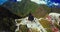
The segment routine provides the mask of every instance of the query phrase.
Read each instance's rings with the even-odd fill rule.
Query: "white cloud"
[[[39,1],[41,0],[31,0],[31,1],[39,4]]]
[[[53,2],[54,5],[58,6],[60,4],[58,3]]]
[[[55,6],[53,5],[57,6],[60,6],[60,4],[58,3],[52,2],[49,0],[31,0],[31,1],[36,3],[39,4],[43,4],[51,6]]]
[[[47,0],[43,1],[45,0],[31,0],[31,1],[36,3],[39,4],[47,4],[46,1]]]
[[[22,0],[18,0],[16,1],[20,1]]]
[[[36,3],[39,4],[48,4],[48,2],[51,2],[48,0],[31,0],[31,1]],[[60,4],[54,2],[49,4],[49,5],[56,5],[56,6]],[[22,0],[18,0],[16,1],[20,1]]]
[[[38,2],[41,4],[47,4],[47,2],[43,1]]]

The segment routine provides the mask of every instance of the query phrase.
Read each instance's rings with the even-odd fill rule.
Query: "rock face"
[[[0,7],[0,32],[5,32],[3,31],[8,32],[15,32],[16,26],[15,19],[22,18],[12,13],[7,9],[1,6]]]
[[[60,14],[58,13],[49,13],[49,15],[51,18],[52,23],[54,24],[56,21],[57,25],[59,25],[60,19]]]

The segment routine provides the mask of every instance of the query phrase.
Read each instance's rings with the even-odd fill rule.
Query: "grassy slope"
[[[32,12],[33,14],[34,10],[35,12],[38,7],[39,6],[35,3],[33,2],[27,2],[25,5],[25,7],[22,2],[16,2],[18,3],[12,2],[6,2],[6,3],[1,6],[3,6],[7,8],[13,12],[15,14],[19,16],[22,16],[23,17],[27,15],[31,12]],[[9,5],[10,4],[12,5]]]
[[[45,29],[46,27],[47,32],[52,32],[51,27],[49,21],[42,19],[40,22]]]
[[[46,17],[44,16],[50,12],[50,8],[45,5],[39,5],[38,9],[33,13],[35,17],[39,18],[42,17]]]

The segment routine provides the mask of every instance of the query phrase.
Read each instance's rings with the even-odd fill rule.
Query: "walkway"
[[[34,18],[34,21],[30,21],[29,22],[28,17],[27,17],[23,19],[21,19],[22,20],[21,23],[18,23],[17,26],[21,25],[19,24],[26,25],[27,25],[28,28],[31,28],[34,29],[32,28],[36,29],[41,32],[47,32],[39,22],[40,19]],[[19,19],[17,19],[19,20],[21,20]],[[19,30],[19,27],[18,28]]]

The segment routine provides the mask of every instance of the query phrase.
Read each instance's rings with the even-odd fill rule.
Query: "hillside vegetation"
[[[19,16],[22,16],[23,17],[27,15],[31,12],[32,12],[33,14],[34,10],[35,12],[38,7],[38,5],[34,3],[29,0],[26,1],[24,0],[20,2],[9,2],[9,1],[2,5],[12,11],[13,13]]]

